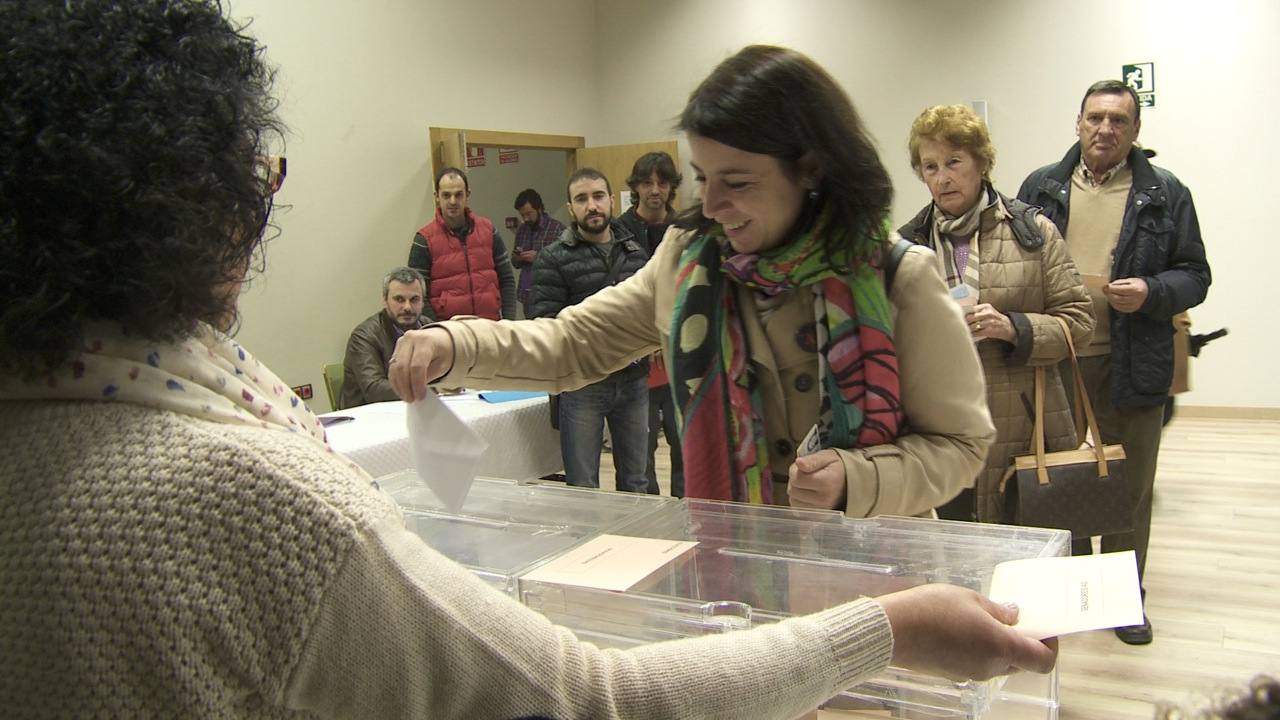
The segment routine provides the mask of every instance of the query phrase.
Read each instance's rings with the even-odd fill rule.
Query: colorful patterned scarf
[[[772,297],[805,286],[813,288],[821,382],[818,436],[822,448],[862,447],[892,442],[903,425],[897,357],[893,340],[892,315],[877,257],[870,262],[843,263],[853,268],[849,274],[837,275],[821,251],[820,237],[825,225],[825,215],[816,222],[814,229],[766,255],[734,253],[719,225],[692,239],[680,258],[671,331],[672,387],[681,433],[687,496],[768,504],[772,502],[772,484],[759,383],[752,365],[734,285],[739,283]]]

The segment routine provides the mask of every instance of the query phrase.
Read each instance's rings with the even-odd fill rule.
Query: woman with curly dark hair
[[[374,490],[367,475],[327,448],[319,422],[276,376],[222,332],[234,325],[236,296],[261,241],[283,166],[262,157],[278,131],[269,90],[272,76],[255,41],[224,19],[220,4],[195,0],[0,0],[0,371],[0,708],[19,716],[312,717],[792,717],[893,662],[935,673],[984,678],[1019,666],[1048,671],[1055,653],[1009,629],[1017,612],[958,588],[935,586],[862,601],[750,631],[619,651],[601,651],[495,591],[409,534],[394,503]]]

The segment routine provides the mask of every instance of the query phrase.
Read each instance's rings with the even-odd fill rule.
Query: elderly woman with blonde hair
[[[1057,363],[1069,352],[1058,317],[1065,321],[1077,345],[1090,337],[1094,324],[1088,296],[1061,234],[1037,209],[997,192],[990,179],[996,155],[986,124],[966,105],[928,107],[913,121],[909,141],[910,164],[932,194],[932,202],[898,231],[904,238],[933,249],[952,297],[962,308],[980,357],[986,382],[988,403],[998,436],[973,487],[937,509],[941,518],[1006,523],[1009,519],[1000,491],[1000,480],[1012,456],[1025,451],[1032,436],[1034,404],[1034,367],[1043,366],[1047,372],[1045,417],[1047,446],[1051,450],[1069,449],[1078,443]]]

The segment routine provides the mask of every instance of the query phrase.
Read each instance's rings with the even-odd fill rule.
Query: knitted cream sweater
[[[0,401],[0,707],[6,717],[182,717],[519,718],[794,717],[840,689],[885,669],[892,651],[891,632],[879,604],[866,599],[809,617],[758,629],[617,651],[598,649],[483,584],[406,532],[394,504],[353,476],[343,461],[309,439],[282,431],[221,424],[124,403]]]

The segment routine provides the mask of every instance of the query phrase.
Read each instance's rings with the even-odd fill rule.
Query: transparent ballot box
[[[665,507],[680,506],[675,498],[628,493],[595,491],[556,485],[520,485],[512,481],[476,478],[460,511],[451,513],[411,470],[377,478],[379,487],[397,501],[405,515],[406,527],[435,550],[472,570],[475,574],[504,593],[517,594],[516,578],[527,570],[623,523],[634,522]]]
[[[828,608],[861,596],[875,596],[931,582],[945,582],[987,593],[994,566],[1006,560],[1068,555],[1070,535],[1067,531],[893,517],[854,520],[837,513],[688,499],[627,521],[608,532],[627,536],[697,541],[698,545],[622,593],[519,579],[521,601],[586,639],[604,647],[618,647],[754,626]],[[829,701],[826,716],[858,718],[989,718],[1009,720],[1057,718],[1057,675],[1020,674],[985,682],[958,683],[892,667],[886,673]]]

